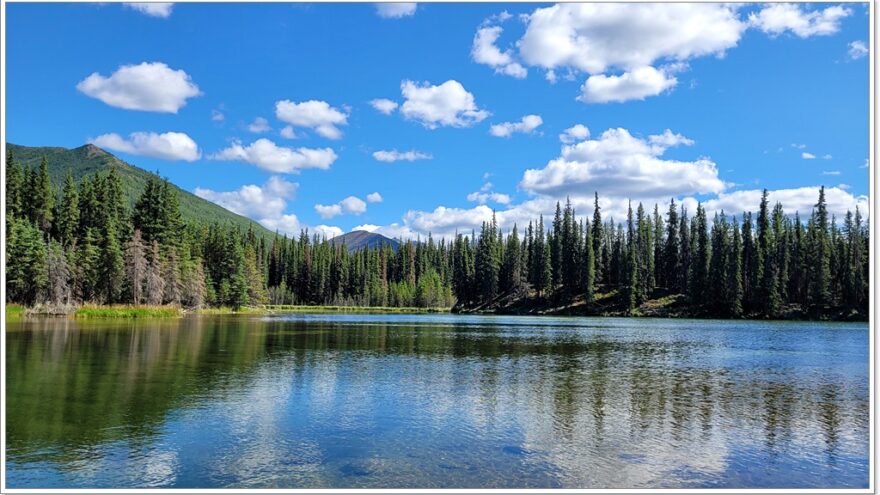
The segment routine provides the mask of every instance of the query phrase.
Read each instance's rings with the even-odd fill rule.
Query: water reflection
[[[440,317],[323,317],[276,318],[192,317],[169,321],[94,322],[70,320],[27,320],[9,325],[7,336],[7,484],[12,487],[86,486],[282,487],[867,487],[868,473],[868,346],[866,325],[680,321]]]

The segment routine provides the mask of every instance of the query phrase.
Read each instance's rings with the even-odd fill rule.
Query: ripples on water
[[[868,487],[868,328],[866,324],[733,322],[680,320],[378,315],[300,315],[280,317],[192,317],[171,321],[135,322],[28,320],[7,325],[7,487],[523,487],[638,488],[681,487]]]

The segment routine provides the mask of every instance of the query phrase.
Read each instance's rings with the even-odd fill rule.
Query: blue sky
[[[7,140],[23,145],[77,147],[90,141],[145,169],[156,170],[184,188],[287,233],[316,227],[331,235],[361,227],[391,235],[447,234],[476,227],[495,209],[504,227],[551,212],[556,201],[571,197],[579,214],[591,215],[593,191],[598,190],[605,213],[621,218],[627,200],[664,203],[673,196],[693,209],[697,201],[732,214],[755,209],[760,188],[765,188],[791,212],[808,213],[819,185],[827,185],[832,210],[840,213],[857,205],[867,209],[869,134],[868,4],[667,5],[441,4],[154,4],[149,7],[118,4],[12,4],[7,4]],[[386,114],[373,106],[376,99],[393,101]]]

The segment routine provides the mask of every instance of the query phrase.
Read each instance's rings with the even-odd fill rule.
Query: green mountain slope
[[[84,177],[114,169],[121,179],[126,197],[132,206],[141,193],[152,173],[127,163],[100,148],[90,144],[72,149],[57,147],[28,147],[8,143],[7,147],[12,151],[17,162],[26,167],[38,167],[43,157],[47,159],[50,178],[57,188],[61,187],[69,169],[77,183]],[[275,234],[254,221],[229,211],[180,188],[173,186],[177,190],[182,215],[185,221],[193,223],[230,225],[246,229],[251,226],[258,235],[267,236]]]

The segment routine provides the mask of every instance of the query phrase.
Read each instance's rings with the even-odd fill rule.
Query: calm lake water
[[[690,487],[869,487],[869,330],[867,324],[430,315],[288,315],[265,317],[191,317],[167,321],[121,321],[25,320],[7,326],[7,486],[14,488],[85,487],[555,487],[591,488]]]

